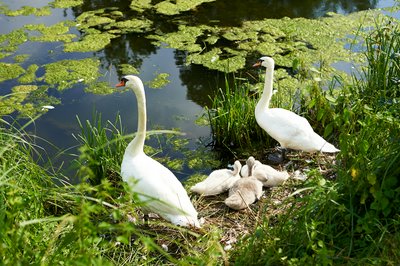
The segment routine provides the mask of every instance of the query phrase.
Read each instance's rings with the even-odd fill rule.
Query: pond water
[[[109,45],[102,49],[92,52],[64,52],[62,42],[37,42],[31,41],[21,44],[13,54],[0,59],[0,62],[12,63],[17,54],[26,54],[30,56],[20,65],[25,69],[34,63],[39,66],[35,76],[41,76],[45,72],[43,65],[65,59],[99,58],[101,64],[99,80],[107,82],[112,86],[117,83],[121,73],[118,69],[118,64],[129,64],[135,67],[144,82],[152,81],[158,73],[169,73],[169,83],[160,89],[146,89],[148,116],[148,130],[158,125],[166,129],[180,128],[191,141],[189,147],[195,149],[198,138],[207,138],[211,135],[209,127],[196,125],[195,121],[201,114],[204,106],[210,104],[210,98],[224,79],[224,74],[199,65],[185,65],[186,52],[176,49],[155,45],[151,40],[144,38],[143,33],[128,33],[112,39]],[[137,115],[135,95],[130,92],[103,95],[85,92],[86,83],[79,83],[61,91],[51,87],[48,93],[60,100],[60,104],[56,104],[54,109],[46,111],[28,130],[62,149],[68,149],[78,144],[72,135],[80,132],[76,118],[78,115],[81,121],[92,120],[94,112],[101,112],[103,120],[114,121],[117,114],[121,114],[122,122],[128,133],[136,130]],[[323,16],[328,12],[345,14],[362,10],[394,6],[394,1],[361,1],[337,1],[331,0],[313,1],[243,0],[225,1],[218,0],[200,5],[192,11],[181,14],[175,17],[190,24],[202,24],[218,26],[239,26],[242,22],[270,18],[295,17],[316,18]],[[131,13],[129,1],[97,0],[84,0],[83,4],[70,8],[50,8],[51,14],[44,16],[29,15],[25,16],[7,16],[0,13],[0,34],[6,34],[27,24],[38,24],[53,25],[61,21],[73,20],[84,12],[102,8],[115,7],[122,12]],[[148,16],[153,22],[154,32],[159,30],[167,32],[177,26],[170,21],[170,17],[153,12]],[[49,0],[0,0],[4,5],[13,10],[19,9],[23,6],[42,7],[49,5]],[[11,88],[19,84],[17,78],[0,82],[0,94],[5,95],[11,92]],[[40,142],[52,157],[56,152],[50,145]],[[78,36],[82,33],[75,27],[71,27],[69,32]],[[179,173],[179,178],[185,178],[189,173]],[[63,155],[57,160],[66,160],[67,165],[69,159]],[[43,82],[38,80],[34,84],[42,86]],[[11,116],[16,116],[15,111]]]

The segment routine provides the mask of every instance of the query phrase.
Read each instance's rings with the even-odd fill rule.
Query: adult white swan
[[[272,95],[273,85],[274,61],[271,57],[261,57],[258,62],[253,65],[254,67],[261,66],[266,67],[266,72],[264,88],[262,95],[255,109],[255,114],[256,120],[260,127],[264,129],[271,137],[278,141],[283,149],[287,149],[302,150],[308,152],[321,152],[334,153],[340,151],[316,133],[314,131],[308,121],[304,118],[288,110],[280,108],[269,108],[270,100]]]
[[[201,227],[197,217],[199,215],[193,206],[187,193],[180,182],[171,171],[158,162],[146,155],[143,150],[146,136],[146,103],[144,87],[142,81],[137,77],[132,75],[128,75],[123,77],[117,87],[125,86],[133,90],[137,98],[138,114],[138,128],[135,138],[127,145],[121,166],[121,175],[124,181],[127,182],[132,191],[138,193],[138,197],[144,204],[144,212],[150,211],[159,214],[160,216],[176,225]]]

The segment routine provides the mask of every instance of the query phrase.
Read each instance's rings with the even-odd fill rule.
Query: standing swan
[[[287,149],[302,150],[308,152],[321,152],[334,153],[340,151],[317,134],[306,119],[288,110],[280,108],[269,108],[269,105],[272,94],[273,84],[274,60],[269,57],[261,57],[257,63],[253,65],[255,67],[262,66],[266,67],[266,72],[264,88],[261,98],[257,104],[255,110],[255,114],[256,120],[260,127],[264,129],[271,137],[278,141],[283,149]]]
[[[138,112],[138,128],[135,138],[127,145],[121,166],[121,175],[124,181],[128,183],[132,191],[138,193],[138,197],[144,204],[146,211],[155,212],[165,219],[177,225],[201,227],[197,217],[198,213],[193,206],[185,190],[180,182],[171,171],[158,162],[146,155],[143,150],[146,134],[146,103],[144,87],[142,81],[138,77],[131,75],[127,75],[122,78],[120,83],[115,86],[120,87],[125,86],[133,90],[137,98]]]

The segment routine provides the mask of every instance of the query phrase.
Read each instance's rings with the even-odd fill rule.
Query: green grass
[[[400,74],[397,54],[400,38],[398,25],[392,22],[384,26],[378,23],[376,29],[369,34],[365,41],[367,64],[362,72],[361,78],[354,77],[352,84],[342,83],[339,89],[322,92],[314,88],[310,88],[308,97],[301,100],[306,107],[305,115],[315,128],[325,125],[331,129],[324,132],[326,136],[334,133],[338,138],[341,151],[337,157],[337,178],[332,181],[327,180],[317,171],[313,171],[304,185],[307,189],[296,196],[287,198],[284,205],[288,209],[275,217],[266,217],[253,234],[243,240],[231,258],[239,265],[309,265],[396,265],[400,260],[399,208],[400,190],[400,121],[399,88],[396,81]]]
[[[208,118],[211,128],[213,140],[213,146],[225,149],[250,149],[260,145],[267,147],[274,141],[264,130],[257,125],[254,113],[256,103],[255,99],[256,93],[249,91],[249,84],[236,79],[231,86],[227,79],[229,78],[225,78],[225,89],[219,89],[217,94],[213,100],[211,109],[207,109]]]
[[[97,145],[101,143],[106,144],[105,128],[99,131],[88,122],[84,132],[86,137],[80,136],[81,140],[86,147],[83,151],[87,153],[81,156],[82,161],[80,169],[85,168],[83,182],[73,185],[60,173],[48,171],[37,164],[31,157],[37,148],[30,143],[29,135],[22,130],[18,130],[11,125],[5,126],[4,121],[0,130],[0,246],[0,260],[2,265],[24,265],[33,264],[54,265],[58,264],[71,265],[118,265],[122,264],[139,265],[158,265],[163,264],[200,265],[206,262],[213,264],[221,257],[221,249],[218,240],[218,233],[194,232],[184,228],[180,228],[159,220],[151,220],[147,226],[141,220],[139,209],[140,203],[133,194],[124,192],[129,190],[121,181],[117,186],[114,179],[105,178],[85,183],[85,177],[95,172],[115,175],[118,156],[113,154],[120,154],[124,149],[117,151],[113,149],[117,143],[133,136],[122,136],[106,145]],[[87,164],[97,154],[105,157],[101,159],[104,164],[100,170],[91,170],[99,168],[98,164]],[[108,128],[115,131],[110,135],[121,133],[110,121]],[[168,251],[163,250],[162,245],[167,245]],[[59,178],[61,182],[53,182]],[[131,222],[132,218],[138,222]]]

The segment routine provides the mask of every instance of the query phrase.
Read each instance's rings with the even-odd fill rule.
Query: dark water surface
[[[139,34],[130,34],[113,40],[103,51],[86,53],[64,53],[62,43],[27,43],[20,46],[16,54],[31,54],[30,58],[21,65],[25,68],[32,64],[41,65],[63,59],[77,59],[89,57],[98,57],[102,63],[103,80],[115,85],[120,77],[114,66],[124,63],[132,64],[140,71],[139,75],[144,82],[154,79],[154,73],[169,73],[171,82],[162,89],[146,89],[148,117],[148,129],[159,125],[166,129],[179,128],[186,133],[186,137],[192,140],[190,147],[195,148],[197,138],[207,138],[210,134],[210,128],[196,125],[194,121],[201,113],[204,106],[210,103],[209,97],[216,89],[225,75],[197,66],[184,66],[184,54],[177,50],[155,46],[150,41]],[[136,130],[137,114],[136,100],[133,92],[117,93],[106,95],[96,95],[84,92],[84,85],[77,85],[72,88],[61,92],[54,90],[50,92],[61,100],[61,104],[50,110],[36,121],[34,126],[30,127],[30,131],[52,143],[63,150],[78,145],[72,134],[80,133],[76,116],[82,121],[92,119],[94,111],[101,112],[103,120],[114,120],[118,112],[122,118],[122,123],[129,133]],[[243,21],[267,18],[297,17],[318,18],[331,11],[343,14],[362,10],[392,6],[395,1],[364,1],[360,0],[350,1],[332,1],[258,0],[242,1],[244,0],[219,1],[203,4],[190,14],[187,19],[201,24],[224,25],[239,25]],[[118,6],[120,10],[129,10],[130,1],[88,0],[81,6],[73,8],[52,10],[52,15],[43,17],[29,16],[8,17],[0,15],[0,34],[7,33],[26,24],[40,24],[51,25],[64,20],[73,20],[84,11],[95,10],[100,8]],[[45,0],[0,0],[12,9],[17,9],[24,5],[38,7],[46,6],[51,1]],[[1,96],[9,93],[12,87],[18,84],[15,79],[1,83]],[[169,28],[168,21],[154,14],[154,20],[159,28]],[[2,58],[2,62],[12,62],[12,58]],[[183,173],[178,176],[183,179],[189,173]],[[50,154],[55,152],[44,144]],[[65,156],[59,159],[69,161]],[[72,33],[79,35],[77,31]],[[39,69],[37,76],[41,74]]]

